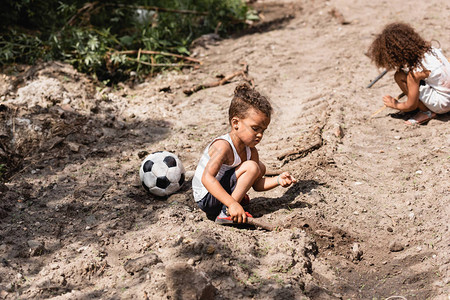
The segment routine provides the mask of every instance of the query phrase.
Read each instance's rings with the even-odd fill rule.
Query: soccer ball
[[[185,170],[180,160],[175,154],[165,151],[158,151],[160,152],[155,152],[147,156],[142,162],[139,173],[142,185],[147,191],[157,196],[168,196],[179,190],[185,179]]]

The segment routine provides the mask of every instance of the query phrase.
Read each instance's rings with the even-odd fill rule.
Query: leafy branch
[[[143,6],[142,1],[134,0],[126,4],[96,1],[92,2],[77,0],[69,2],[60,2],[56,0],[5,0],[10,13],[0,12],[0,22],[6,22],[0,29],[0,66],[17,63],[33,64],[39,60],[61,60],[71,63],[80,71],[92,74],[101,80],[117,81],[127,78],[131,72],[136,72],[140,77],[168,68],[195,67],[202,62],[189,56],[189,47],[193,40],[204,34],[214,32],[224,35],[245,27],[245,22],[251,15],[242,0],[187,0],[181,2],[177,0],[147,0]],[[25,23],[22,16],[26,16]]]

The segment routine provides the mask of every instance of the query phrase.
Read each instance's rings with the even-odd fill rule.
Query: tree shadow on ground
[[[135,224],[135,214],[147,210],[150,221],[153,210],[141,203],[130,201],[122,196],[123,188],[134,185],[137,172],[135,162],[139,149],[148,149],[150,145],[166,138],[170,132],[170,123],[165,120],[149,120],[120,121],[112,114],[101,113],[86,115],[72,110],[68,111],[56,106],[49,108],[36,107],[17,115],[17,110],[2,106],[0,118],[4,120],[0,137],[1,155],[8,160],[10,169],[9,178],[0,188],[0,226],[0,241],[3,246],[1,256],[6,265],[20,265],[27,270],[24,275],[37,274],[45,266],[42,262],[53,253],[69,244],[98,242],[97,230],[103,230],[106,234],[99,239],[104,240],[120,231],[132,229]],[[18,138],[23,139],[19,147],[14,147],[11,141],[18,142]],[[124,154],[122,149],[134,149],[130,152]],[[19,118],[23,125],[17,124]],[[39,241],[33,250],[35,241]]]
[[[261,18],[259,22],[257,22],[250,26],[246,29],[240,31],[232,35],[232,38],[239,38],[243,36],[258,33],[262,33],[280,29],[288,25],[289,22],[295,18],[295,10],[294,4],[289,4],[277,3],[266,3],[262,4],[256,3],[252,4],[253,9],[255,9],[258,13]]]
[[[342,269],[340,274],[344,279],[337,286],[318,274],[313,275],[321,286],[329,287],[333,290],[338,290],[343,294],[353,298],[364,299],[389,297],[396,294],[401,295],[409,299],[428,299],[434,296],[432,288],[427,289],[423,289],[423,285],[431,287],[433,282],[439,279],[438,267],[429,263],[428,268],[418,267],[426,259],[436,254],[432,251],[403,256],[398,258],[392,258],[388,256],[371,258],[371,260],[379,264],[384,261],[377,269],[377,272],[362,272],[358,269],[364,269],[363,265],[359,265],[351,264],[347,267]],[[317,299],[323,289],[319,288],[307,292],[308,297]],[[374,248],[378,248],[377,244]]]
[[[183,262],[192,259],[197,260],[196,269],[206,273],[208,278],[211,279],[217,289],[217,299],[231,299],[237,296],[245,298],[259,297],[266,294],[269,299],[293,299],[297,296],[303,294],[304,284],[301,277],[312,271],[307,267],[309,259],[308,255],[312,254],[305,248],[305,252],[298,250],[305,255],[297,260],[290,261],[287,266],[280,266],[283,270],[276,271],[276,267],[263,274],[260,269],[264,257],[269,253],[258,236],[253,236],[251,230],[240,230],[233,233],[234,227],[222,230],[211,227],[198,233],[197,237],[194,242],[182,246],[177,249],[177,254]],[[209,249],[214,249],[214,255],[204,255]],[[232,243],[238,241],[241,248]],[[282,245],[272,245],[269,247],[282,247]],[[223,237],[219,234],[225,230]],[[193,282],[186,282],[187,286]],[[299,239],[298,246],[302,245]]]

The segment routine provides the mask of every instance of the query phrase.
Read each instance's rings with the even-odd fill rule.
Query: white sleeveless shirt
[[[209,160],[210,160],[209,151],[211,144],[220,139],[227,141],[230,145],[233,151],[234,159],[233,164],[229,165],[223,164],[220,169],[217,175],[215,177],[219,182],[223,176],[225,172],[240,165],[241,163],[241,159],[228,133],[214,139],[205,149],[199,162],[194,175],[192,182],[194,197],[195,201],[198,202],[209,192],[204,186],[201,181],[205,168]],[[250,147],[246,146],[246,152],[247,160],[250,160],[251,156],[251,151]]]
[[[426,85],[421,85],[419,89],[419,98],[424,104],[428,108],[432,111],[439,114],[445,113],[450,111],[450,64],[447,59],[441,52],[439,49],[432,47],[431,51],[426,53],[421,61],[423,68],[430,71],[430,73],[428,77],[424,79]],[[422,71],[422,68],[418,67],[417,71]]]

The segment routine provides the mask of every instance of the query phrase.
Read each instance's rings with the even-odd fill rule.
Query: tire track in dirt
[[[345,136],[333,154],[336,170],[330,169],[328,178],[323,180],[334,188],[329,192],[323,191],[326,198],[332,198],[330,192],[339,199],[337,203],[329,202],[316,208],[324,211],[332,222],[352,231],[352,235],[361,243],[365,252],[363,261],[347,274],[339,272],[340,280],[348,279],[349,287],[340,287],[356,297],[366,298],[381,295],[389,296],[388,291],[414,299],[430,298],[449,276],[439,273],[448,268],[439,265],[438,261],[443,261],[448,249],[444,242],[446,229],[444,220],[448,219],[448,210],[436,207],[436,203],[448,203],[448,185],[445,178],[448,168],[441,168],[438,162],[447,160],[444,153],[448,153],[448,137],[448,125],[436,121],[427,128],[404,128],[400,120],[380,116],[374,120],[368,120],[367,106],[375,112],[378,101],[370,103],[370,99],[379,99],[390,88],[395,92],[394,84],[379,83],[371,90],[363,90],[366,71],[373,72],[373,68],[362,54],[370,41],[367,24],[368,20],[360,19],[362,23],[358,28],[359,32],[354,32],[354,27],[342,27],[342,35],[329,47],[336,48],[335,54],[340,63],[334,68],[328,69],[330,78],[340,78],[343,85],[336,88],[335,99],[342,104],[340,107]],[[371,10],[361,4],[348,5],[346,1],[333,1],[331,5],[342,9],[345,15],[364,15]],[[399,254],[389,252],[389,243],[396,239],[408,246]],[[436,7],[428,3],[419,15],[436,15]],[[391,16],[402,10],[394,3],[387,10]],[[349,267],[338,256],[331,265]],[[429,246],[430,235],[435,235],[432,244],[440,243],[441,247]],[[360,50],[359,57],[352,55],[353,51],[348,44]],[[381,28],[387,20],[375,19]],[[433,180],[426,179],[424,167]],[[335,210],[330,211],[329,203]],[[340,110],[332,110],[333,115]],[[418,152],[411,150],[420,147]],[[430,31],[432,25],[424,31]]]

